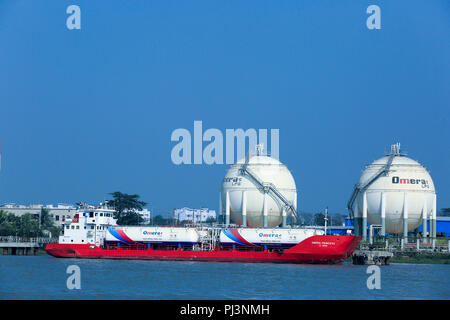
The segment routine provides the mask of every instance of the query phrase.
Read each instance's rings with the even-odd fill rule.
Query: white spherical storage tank
[[[228,170],[223,180],[221,192],[221,207],[227,218],[228,225],[230,216],[235,224],[250,227],[275,227],[281,224],[285,225],[286,217],[297,211],[297,192],[294,179],[287,167],[278,160],[265,155],[257,154],[240,160]]]
[[[353,210],[355,218],[373,225],[382,225],[386,233],[399,234],[403,233],[407,237],[407,232],[412,230],[428,220],[435,220],[436,214],[436,196],[434,184],[428,171],[418,162],[401,153],[399,144],[391,147],[391,153],[375,161],[366,167],[361,176],[355,188],[360,188],[353,204]]]

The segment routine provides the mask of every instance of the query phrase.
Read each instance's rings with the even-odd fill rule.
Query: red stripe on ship
[[[245,244],[249,245],[250,246],[255,246],[255,247],[257,246],[245,240],[239,233],[237,229],[230,229],[232,228],[229,229],[230,231],[237,239]]]
[[[121,237],[126,241],[132,243],[134,243],[134,241],[127,236],[124,232],[124,231],[120,229],[116,229],[116,230]]]

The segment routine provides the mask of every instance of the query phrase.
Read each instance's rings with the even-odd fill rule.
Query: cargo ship
[[[96,207],[90,206],[80,208],[72,220],[65,220],[64,225],[64,230],[57,243],[49,243],[45,248],[47,253],[58,258],[122,259],[182,261],[250,262],[266,263],[331,264],[339,263],[350,256],[362,238],[348,235],[344,236],[326,235],[324,230],[315,228],[248,228],[225,226],[227,227],[183,226],[118,226],[114,217],[114,211],[105,205]]]

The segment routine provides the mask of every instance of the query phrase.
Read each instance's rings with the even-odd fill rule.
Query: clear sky
[[[2,167],[0,173],[0,203],[74,203],[81,200],[94,203],[104,200],[113,191],[139,194],[158,213],[184,206],[218,208],[220,185],[228,165],[174,165],[171,160],[171,132],[179,127],[193,131],[193,120],[202,120],[204,129],[275,128],[280,129],[280,160],[292,170],[299,192],[299,210],[308,212],[319,211],[328,205],[330,212],[345,212],[346,203],[365,165],[382,156],[391,143],[401,142],[411,156],[429,169],[438,193],[438,208],[450,206],[450,2],[446,0],[422,1],[407,0],[399,1],[164,1],[0,0],[0,138],[2,145]],[[368,30],[366,8],[373,3],[381,7],[381,30]],[[68,30],[66,9],[71,3],[81,7],[81,30]]]

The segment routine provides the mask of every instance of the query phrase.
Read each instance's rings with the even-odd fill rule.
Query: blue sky
[[[328,205],[331,212],[345,212],[346,203],[364,166],[382,156],[388,145],[400,141],[410,154],[429,169],[438,191],[438,208],[450,207],[450,115],[450,2],[446,1],[123,1],[0,1],[0,139],[2,143],[2,169],[0,173],[0,203],[72,203],[79,201],[98,202],[108,197],[107,192],[119,191],[139,194],[158,214],[181,206],[218,208],[219,189],[228,165],[174,165],[171,161],[171,132],[179,127],[193,131],[193,120],[202,120],[204,129],[251,128],[280,128],[280,160],[292,170],[299,192],[300,211],[319,211]],[[75,3],[81,7],[81,30],[67,30],[66,25],[66,7]],[[371,3],[381,7],[381,30],[368,30],[366,9]]]

